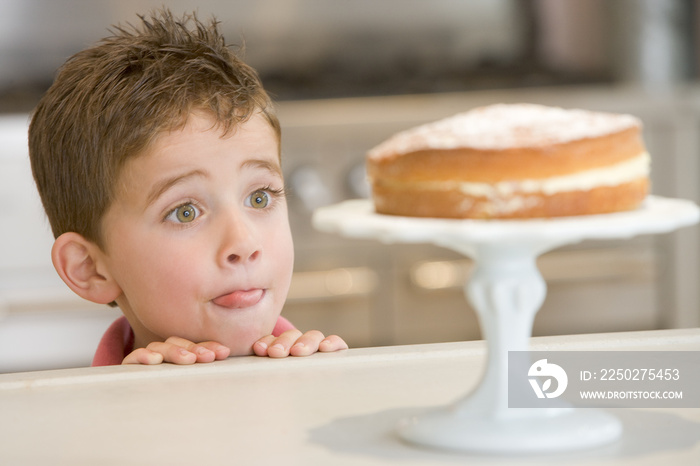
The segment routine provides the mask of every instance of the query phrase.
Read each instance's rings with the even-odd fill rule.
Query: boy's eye
[[[168,219],[180,223],[190,223],[198,216],[199,212],[197,208],[193,204],[189,203],[180,206],[175,209],[168,215]]]
[[[250,206],[257,209],[261,209],[266,207],[269,203],[269,196],[267,192],[263,190],[257,190],[251,194],[249,198]]]

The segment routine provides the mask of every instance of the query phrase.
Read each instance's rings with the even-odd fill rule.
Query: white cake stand
[[[551,219],[493,221],[399,217],[376,214],[370,200],[354,200],[319,209],[314,213],[313,222],[317,229],[351,237],[376,239],[389,243],[431,243],[454,250],[475,260],[475,269],[465,288],[466,295],[476,310],[488,348],[488,363],[484,376],[476,390],[454,404],[407,421],[399,427],[399,434],[406,440],[421,445],[446,449],[499,453],[550,452],[588,448],[612,442],[620,436],[622,428],[618,419],[604,411],[569,407],[545,408],[508,408],[507,377],[508,351],[527,351],[534,318],[546,296],[546,285],[536,265],[538,255],[560,246],[579,242],[585,239],[622,239],[641,234],[663,233],[696,223],[700,218],[700,208],[690,201],[649,196],[639,210],[611,214]]]

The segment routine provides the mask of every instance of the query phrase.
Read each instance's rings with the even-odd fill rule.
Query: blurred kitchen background
[[[98,338],[119,312],[74,298],[56,275],[48,258],[52,240],[31,178],[26,147],[27,116],[52,81],[55,70],[69,56],[104,36],[110,24],[136,22],[136,16],[164,3],[177,14],[196,9],[202,19],[216,14],[230,43],[245,44],[245,59],[255,67],[278,103],[283,130],[283,164],[290,192],[290,215],[296,246],[296,272],[285,313],[298,327],[342,334],[352,347],[452,341],[481,338],[478,323],[461,290],[472,266],[469,260],[449,251],[428,245],[386,245],[370,241],[351,240],[314,231],[309,221],[314,208],[348,199],[369,196],[364,175],[364,152],[395,132],[478,106],[501,102],[527,102],[634,114],[643,119],[645,139],[653,160],[653,193],[700,201],[700,88],[698,84],[700,7],[692,0],[203,0],[0,0],[0,199],[4,199],[0,232],[0,372],[45,369],[89,365]],[[640,237],[624,241],[589,241],[542,255],[539,265],[548,285],[548,297],[535,322],[534,335],[571,334],[700,326],[700,231],[695,226],[668,235]]]

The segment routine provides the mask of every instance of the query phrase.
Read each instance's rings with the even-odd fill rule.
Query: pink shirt
[[[133,351],[134,341],[134,334],[126,318],[123,315],[111,324],[104,334],[97,348],[92,364],[93,367],[97,366],[120,365],[125,356]],[[272,332],[275,337],[286,331],[295,328],[288,320],[280,316]]]

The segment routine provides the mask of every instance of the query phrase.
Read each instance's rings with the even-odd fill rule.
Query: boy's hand
[[[283,332],[278,338],[271,335],[266,336],[257,341],[253,346],[254,353],[259,356],[266,356],[276,358],[286,357],[290,355],[295,356],[307,356],[316,352],[332,352],[349,348],[343,339],[336,335],[325,337],[319,330],[313,330],[303,333],[296,329]]]
[[[195,343],[185,339],[177,337],[170,337],[164,342],[152,342],[145,348],[138,348],[125,357],[121,364],[142,364],[149,365],[166,363],[183,364],[205,363],[217,360],[226,359],[230,353],[230,349],[216,342],[208,341],[210,342]]]

